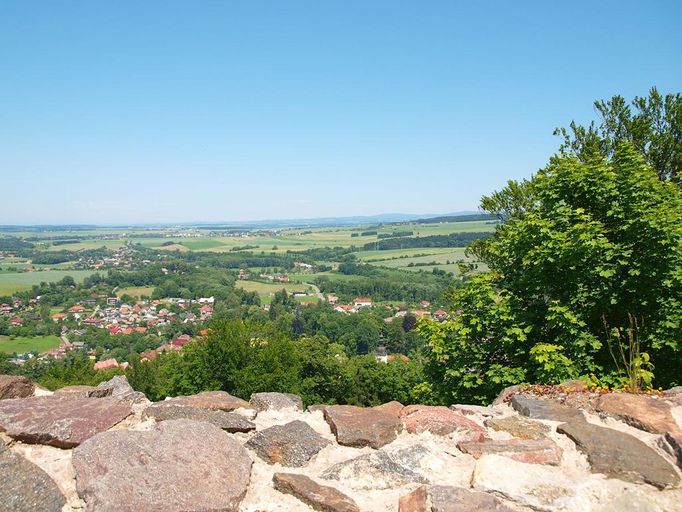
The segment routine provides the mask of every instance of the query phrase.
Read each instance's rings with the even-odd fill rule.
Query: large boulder
[[[333,487],[320,485],[308,477],[300,474],[279,473],[275,473],[273,477],[274,488],[281,492],[293,495],[314,509],[323,512],[360,512],[360,509],[352,499]]]
[[[144,409],[142,416],[144,418],[154,418],[157,422],[169,420],[186,419],[197,421],[204,421],[212,424],[230,433],[241,432],[249,432],[256,429],[256,425],[241,415],[220,410],[204,409],[196,407],[173,405],[166,405],[163,401],[152,405]]]
[[[401,403],[397,401],[391,401],[374,407],[374,409],[391,414],[399,418],[401,412],[405,406]]]
[[[4,399],[23,398],[31,396],[34,394],[35,386],[30,380],[23,376],[5,375],[0,375],[0,399]]]
[[[636,483],[648,483],[659,488],[673,487],[679,484],[680,479],[673,466],[654,450],[638,439],[628,434],[612,429],[590,424],[584,421],[576,421],[562,424],[557,427],[557,432],[564,434],[574,441],[579,450],[585,454],[593,472],[604,474],[609,477]]]
[[[626,393],[609,393],[599,397],[596,407],[598,411],[621,420],[634,427],[651,433],[662,434],[669,432],[681,431],[672,414],[670,404],[663,400],[641,395]]]
[[[386,445],[395,439],[402,428],[400,420],[397,416],[378,409],[357,407],[353,406],[338,405],[325,407],[324,416],[339,444],[356,447],[370,446],[376,448]]]
[[[580,410],[562,404],[556,401],[548,399],[538,399],[530,398],[518,395],[514,395],[511,399],[511,404],[514,409],[522,415],[534,419],[538,419],[562,422],[567,422],[584,420],[584,415]]]
[[[486,440],[482,442],[461,442],[456,445],[463,452],[471,455],[477,459],[486,454],[494,454],[508,457],[521,462],[536,464],[542,464],[559,465],[561,461],[562,451],[557,444],[548,438],[539,440],[525,439],[495,440]]]
[[[515,437],[523,439],[533,439],[537,440],[546,438],[550,431],[550,427],[540,422],[527,419],[521,416],[511,416],[504,418],[492,418],[484,421],[484,425],[488,428],[497,431],[505,432]]]
[[[100,391],[100,393],[108,393],[107,396],[111,396],[119,400],[135,404],[148,403],[146,396],[141,392],[135,391],[129,384],[125,375],[118,375],[107,381],[100,383],[97,387]]]
[[[249,403],[224,391],[206,391],[194,395],[182,396],[171,398],[159,403],[159,405],[174,406],[188,406],[207,409],[221,410],[228,412],[240,409],[253,409]]]
[[[87,398],[89,397],[94,398],[101,398],[111,396],[113,391],[113,387],[101,388],[93,386],[81,385],[73,385],[60,388],[54,391],[54,395],[59,396],[63,396]]]
[[[0,509],[15,512],[60,512],[66,502],[65,498],[54,481],[41,469],[21,456],[0,445]]]
[[[262,459],[271,464],[279,464],[290,467],[299,467],[304,465],[321,450],[332,443],[321,436],[306,423],[299,420],[282,425],[277,425],[258,432],[247,442],[247,446],[255,451]]]
[[[456,432],[461,433],[465,439],[473,441],[483,440],[486,431],[479,425],[466,417],[460,412],[445,407],[439,406],[410,405],[404,408],[400,413],[401,420],[406,430],[410,433],[416,433],[429,432],[436,435],[444,436]]]
[[[451,409],[465,415],[480,415],[484,417],[499,417],[503,416],[503,412],[501,410],[493,408],[492,406],[484,406],[464,404],[455,404],[450,406],[450,410]]]
[[[252,394],[249,401],[251,406],[258,411],[272,410],[293,409],[299,411],[303,411],[303,403],[301,397],[295,394],[285,393],[264,392],[262,393],[256,393]]]
[[[498,498],[488,493],[458,487],[434,485],[432,486],[422,485],[410,493],[400,498],[398,512],[515,512]]]
[[[113,398],[77,398],[54,396],[41,396],[21,399],[7,400],[0,401],[0,429],[15,439],[28,443],[53,445],[60,448],[72,448],[99,432],[107,430],[127,417],[132,411],[130,405]]]
[[[246,492],[250,477],[252,462],[245,448],[227,433],[210,423],[185,420],[175,420],[161,422],[151,431],[112,431],[100,434],[82,444],[73,451],[72,465],[75,471],[77,492],[86,503],[85,512],[153,511],[178,512],[220,511],[236,512]]]

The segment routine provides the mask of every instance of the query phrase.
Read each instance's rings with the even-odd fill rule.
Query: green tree
[[[662,96],[654,86],[647,97],[635,97],[630,104],[621,96],[614,96],[609,100],[599,100],[593,104],[599,116],[599,122],[585,127],[573,121],[568,128],[557,128],[554,133],[563,139],[560,151],[564,154],[576,156],[583,161],[587,161],[597,155],[611,157],[621,142],[628,141],[643,155],[647,163],[653,167],[661,180],[682,183],[682,94],[669,94]]]
[[[662,179],[629,142],[621,143],[610,160],[598,155],[585,161],[575,157],[557,156],[525,186],[529,188],[521,206],[510,200],[512,212],[491,238],[473,243],[471,250],[491,271],[474,276],[451,294],[452,309],[460,313],[444,324],[424,323],[419,328],[429,343],[431,390],[442,401],[467,399],[484,402],[491,399],[502,386],[523,382],[556,382],[563,379],[593,374],[612,383],[620,379],[607,343],[610,334],[604,328],[627,331],[631,315],[644,321],[639,333],[642,351],[648,353],[654,365],[657,385],[678,383],[682,329],[682,195],[678,187]],[[497,197],[514,197],[516,193],[507,187]]]

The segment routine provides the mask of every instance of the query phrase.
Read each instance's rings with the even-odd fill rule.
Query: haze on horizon
[[[679,90],[682,77],[679,2],[665,1],[647,5],[630,1],[552,3],[544,2],[477,4],[470,2],[277,2],[165,1],[100,3],[56,0],[49,2],[15,0],[4,2],[0,11],[0,179],[0,224],[130,224],[332,217],[399,213],[443,213],[476,209],[480,196],[501,187],[507,180],[527,177],[545,164],[560,142],[551,131],[574,120],[587,125],[594,116],[592,101],[620,94],[627,98],[645,94],[654,85],[663,93]]]

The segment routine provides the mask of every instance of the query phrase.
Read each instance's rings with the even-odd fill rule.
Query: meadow
[[[126,287],[124,288],[119,288],[116,292],[116,297],[121,297],[124,295],[128,295],[132,297],[138,298],[143,297],[151,297],[154,289],[153,287]]]
[[[89,270],[46,270],[48,271],[26,272],[16,273],[18,272],[0,273],[0,296],[12,295],[12,293],[30,289],[33,285],[37,285],[43,282],[54,282],[59,281],[66,276],[71,276],[77,282],[82,282],[84,278],[96,272]]]
[[[267,283],[256,281],[242,280],[244,281],[238,281],[235,286],[250,292],[257,292],[261,298],[261,302],[265,304],[270,303],[275,293],[285,288],[289,294],[296,291],[305,291],[310,293],[314,293],[312,287],[308,285],[300,283]],[[316,300],[316,297],[313,295],[308,297],[302,298],[302,300]]]
[[[60,339],[56,336],[19,337],[11,338],[7,336],[0,336],[0,351],[7,354],[33,352],[31,351],[44,352],[58,347],[60,343]]]

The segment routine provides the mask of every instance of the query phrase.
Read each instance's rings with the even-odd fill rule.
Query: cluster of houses
[[[442,322],[448,318],[448,313],[442,309],[438,309],[434,312],[427,309],[431,306],[430,302],[424,300],[420,302],[420,308],[406,309],[389,304],[385,305],[395,311],[393,316],[385,319],[386,323],[394,321],[397,318],[402,318],[409,314],[417,318],[430,318]],[[339,297],[333,294],[327,294],[326,301],[333,306],[333,310],[337,312],[350,314],[359,312],[363,308],[372,307],[373,303],[372,298],[360,297],[354,299],[348,304],[343,304],[339,303]]]
[[[133,266],[134,260],[132,251],[128,246],[124,246],[119,249],[111,252],[109,255],[102,257],[81,257],[74,265],[75,268],[84,269],[100,270],[113,267],[118,267],[129,268]],[[152,263],[148,259],[141,263]]]
[[[193,301],[179,298],[175,298],[160,300],[141,300],[132,305],[121,303],[117,297],[109,297],[105,308],[95,307],[91,312],[86,312],[86,305],[82,304],[75,305],[62,312],[52,314],[52,321],[59,322],[69,317],[87,326],[107,329],[110,335],[129,335],[134,333],[145,334],[151,329],[163,327],[177,320],[182,323],[193,323],[210,319],[213,313],[214,297],[202,298],[195,300],[200,306],[197,314],[191,310]],[[177,314],[168,309],[168,304],[175,304],[184,311]]]

